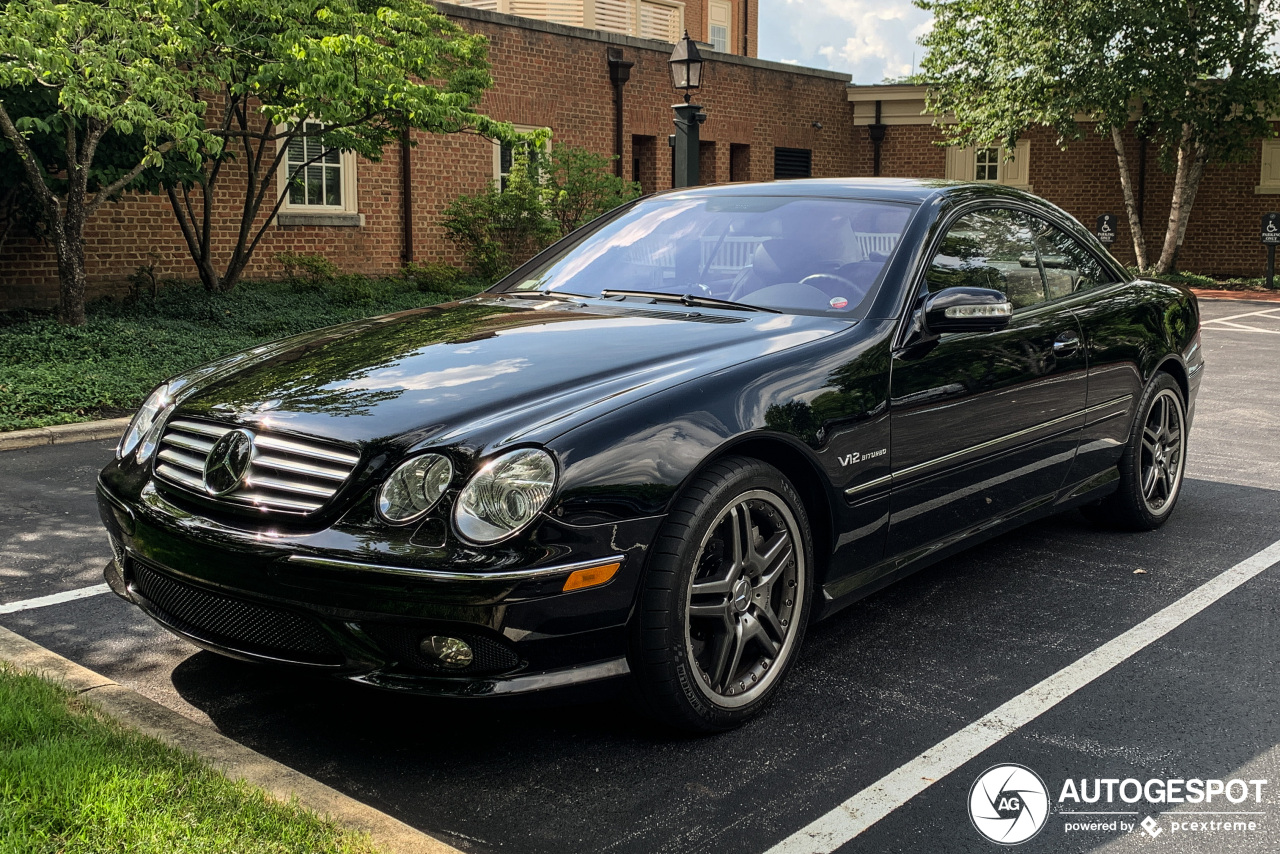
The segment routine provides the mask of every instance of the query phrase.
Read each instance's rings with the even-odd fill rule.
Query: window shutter
[[[1263,140],[1261,144],[1261,184],[1256,188],[1256,192],[1280,194],[1280,138],[1270,140]]]
[[[951,180],[973,181],[975,176],[975,149],[951,146],[946,149],[946,156],[944,178]]]
[[[624,34],[631,34],[633,29],[632,24],[632,11],[635,4],[629,0],[595,0],[595,28],[602,30]]]
[[[1013,159],[1002,162],[1003,172],[1000,183],[1018,187],[1029,187],[1029,140],[1019,140],[1016,146]],[[1007,154],[1007,149],[1001,148],[1002,155]]]
[[[639,7],[639,37],[652,39],[674,44],[680,39],[682,26],[682,8],[640,0]]]

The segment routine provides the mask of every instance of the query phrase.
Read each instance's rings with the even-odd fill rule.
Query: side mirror
[[[1009,324],[1013,308],[1007,296],[996,290],[972,287],[950,287],[927,296],[922,309],[923,330],[931,334],[974,331],[978,332],[995,331],[1005,328]]]

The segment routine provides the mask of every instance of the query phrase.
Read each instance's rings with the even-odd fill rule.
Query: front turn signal
[[[621,562],[614,562],[577,570],[571,573],[565,580],[562,591],[567,592],[603,585],[613,578],[621,566]]]

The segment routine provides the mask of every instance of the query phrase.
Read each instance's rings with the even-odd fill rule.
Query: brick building
[[[621,160],[625,176],[639,181],[646,192],[671,187],[672,90],[667,64],[675,34],[683,31],[724,51],[703,50],[708,61],[698,99],[709,116],[702,128],[700,171],[704,183],[798,176],[867,176],[875,172],[876,150],[867,126],[876,123],[876,104],[886,131],[879,148],[880,175],[979,178],[1026,186],[1088,221],[1105,210],[1119,215],[1122,232],[1113,250],[1124,259],[1130,253],[1113,151],[1107,139],[1088,139],[1060,153],[1047,133],[1032,133],[1009,164],[997,152],[949,150],[934,144],[941,136],[923,110],[923,89],[899,86],[849,86],[849,75],[756,59],[757,0],[467,0],[468,6],[442,5],[441,9],[465,27],[488,36],[495,87],[483,98],[482,111],[523,128],[550,127],[554,140],[613,155],[618,145],[609,55],[634,63],[623,89]],[[505,162],[497,145],[473,135],[418,135],[411,150],[392,145],[377,164],[344,154],[325,159],[321,181],[291,195],[260,245],[246,276],[278,276],[281,251],[323,253],[345,270],[389,274],[407,261],[459,260],[437,222],[449,200],[500,178]],[[1268,195],[1280,192],[1280,141],[1265,141],[1252,162],[1209,170],[1197,200],[1181,261],[1183,268],[1209,272],[1258,274],[1261,252],[1255,238],[1257,215],[1280,201]],[[86,228],[90,297],[127,290],[126,277],[139,266],[154,264],[160,277],[195,278],[195,271],[168,202],[163,196],[136,195],[101,208]],[[56,263],[50,248],[19,234],[0,248],[0,309],[55,306],[58,293]],[[1162,238],[1171,179],[1157,167],[1152,151],[1145,191],[1149,246]],[[238,224],[233,197],[215,200],[228,236]]]

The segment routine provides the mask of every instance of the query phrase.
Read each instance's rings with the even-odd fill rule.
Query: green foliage
[[[480,193],[458,197],[446,209],[442,223],[448,237],[461,247],[474,272],[490,281],[496,280],[554,241],[596,217],[642,194],[639,185],[611,174],[611,159],[578,147],[557,144],[548,156],[530,160],[527,146],[518,146],[513,153],[513,162],[505,190],[493,184]]]
[[[228,294],[209,294],[198,286],[170,285],[160,290],[155,301],[100,302],[90,305],[86,325],[72,329],[44,316],[9,316],[7,325],[0,325],[0,430],[12,430],[92,419],[135,409],[154,385],[179,372],[260,343],[339,323],[468,296],[482,289],[478,282],[459,279],[438,287],[397,276],[380,279],[340,276],[326,287],[298,291],[287,282],[259,282]]]
[[[338,266],[322,254],[284,252],[277,254],[277,260],[281,263],[286,281],[297,290],[319,290],[332,283],[339,273]]]
[[[214,80],[226,109],[210,123],[210,133],[226,145],[206,148],[200,173],[167,182],[166,190],[204,284],[210,290],[230,289],[235,285],[270,224],[270,216],[285,200],[274,177],[282,166],[290,169],[290,182],[300,181],[306,167],[329,149],[351,150],[370,160],[380,160],[383,148],[411,130],[439,133],[474,131],[497,140],[520,138],[508,124],[496,122],[477,111],[481,96],[491,85],[485,36],[468,33],[424,0],[207,0],[198,4],[194,20],[205,46],[199,62]],[[236,173],[241,224],[234,246],[213,246],[215,216],[208,200],[233,157],[249,174],[246,182]],[[306,149],[308,162],[288,165],[286,151]],[[222,269],[215,268],[215,258],[227,258]]]
[[[1063,147],[1083,134],[1077,118],[1083,114],[1099,134],[1113,136],[1137,259],[1145,266],[1146,251],[1120,133],[1136,118],[1137,131],[1158,144],[1163,167],[1175,170],[1174,191],[1163,247],[1155,270],[1172,271],[1205,166],[1250,156],[1253,140],[1273,134],[1268,118],[1280,109],[1280,61],[1274,44],[1280,23],[1280,0],[1092,0],[1073,4],[1048,0],[915,0],[918,6],[934,14],[932,30],[920,40],[928,51],[922,62],[923,76],[931,86],[927,107],[937,115],[955,114],[955,122],[941,125],[947,141],[966,146],[1001,143],[1010,148],[1033,125],[1054,128]]]
[[[1184,126],[1190,126],[1215,159],[1242,155],[1253,139],[1271,134],[1266,117],[1280,105],[1280,63],[1270,43],[1277,30],[1278,0],[1206,0],[1193,4],[1172,0],[1107,0],[1084,3],[1063,3],[1052,0],[916,0],[916,5],[934,14],[933,29],[920,41],[928,51],[921,64],[923,77],[930,85],[929,108],[940,115],[953,111],[957,122],[943,126],[949,140],[962,145],[1012,144],[1033,125],[1055,127],[1063,144],[1082,136],[1077,117],[1084,114],[1102,135],[1127,125],[1139,100],[1143,105],[1138,130],[1158,141],[1168,162],[1176,155]]]
[[[115,851],[137,854],[184,854],[188,852],[233,851],[248,854],[280,854],[293,851],[374,854],[371,842],[295,805],[281,803],[257,788],[227,779],[201,760],[121,727],[66,689],[0,664],[0,834],[5,851],[80,854]]]
[[[594,218],[640,196],[642,192],[639,183],[627,181],[613,174],[612,163],[617,157],[606,157],[576,146],[555,145],[547,158],[538,159],[536,167],[547,214],[558,226],[560,237],[567,234]]]
[[[411,262],[402,268],[401,275],[404,280],[422,292],[446,294],[462,297],[471,295],[486,286],[486,282],[474,275],[447,264],[436,262],[421,263]]]
[[[530,168],[526,151],[521,147],[514,152],[514,160],[505,190],[495,184],[476,194],[459,196],[445,208],[442,224],[448,237],[460,246],[475,273],[488,281],[495,281],[542,249],[559,236],[558,225],[547,215],[543,192]]]
[[[57,252],[61,289],[61,317],[66,323],[83,324],[85,282],[83,228],[87,219],[102,205],[139,180],[146,168],[160,170],[170,149],[189,159],[202,150],[218,150],[222,141],[203,132],[204,103],[196,94],[206,82],[194,61],[200,41],[191,24],[194,0],[9,0],[0,4],[0,134],[6,145],[0,152],[0,178],[20,175],[31,196],[26,212]]]

